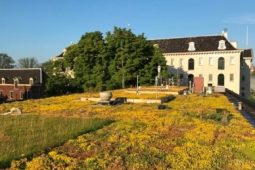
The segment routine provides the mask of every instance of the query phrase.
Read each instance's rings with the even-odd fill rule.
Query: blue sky
[[[100,31],[104,33],[112,30],[114,26],[125,27],[131,28],[137,34],[144,33],[147,38],[152,39],[204,35],[213,35],[220,34],[224,28],[228,28],[229,40],[237,40],[240,48],[246,48],[246,28],[249,27],[249,48],[255,48],[255,0],[148,0],[128,0],[124,1],[118,0],[43,0],[0,0],[0,53],[6,53],[11,56],[16,60],[25,57],[36,57],[40,62],[44,62],[57,55],[72,42],[76,43],[85,32],[96,31]]]

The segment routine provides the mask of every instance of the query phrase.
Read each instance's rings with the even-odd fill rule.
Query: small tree
[[[25,58],[23,58],[18,60],[18,64],[20,68],[35,68],[39,66],[37,59],[34,57],[29,57],[31,58],[27,57]]]
[[[0,53],[0,68],[4,69],[7,68],[11,68],[15,67],[14,63],[15,63],[13,59],[11,59],[13,58],[7,55],[8,54]]]
[[[49,96],[61,95],[71,93],[77,92],[81,92],[82,90],[79,85],[77,81],[74,79],[67,78],[66,76],[61,74],[56,74],[58,75],[53,75],[49,77],[48,77],[46,85],[46,94]]]

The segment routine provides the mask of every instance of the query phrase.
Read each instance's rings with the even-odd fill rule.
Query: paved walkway
[[[255,110],[252,108],[248,106],[244,103],[242,101],[242,108],[244,108],[240,111],[239,111],[243,116],[243,117],[247,119],[252,126],[255,127]],[[235,97],[228,94],[225,96],[227,96],[230,102],[235,103],[233,104],[237,107],[235,108],[238,108],[238,102],[241,100],[239,100]]]

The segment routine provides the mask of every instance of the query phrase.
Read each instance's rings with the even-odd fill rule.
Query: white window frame
[[[14,79],[14,88],[17,89],[18,89],[19,80],[18,79]],[[17,83],[18,84],[15,83],[16,81]]]
[[[199,60],[199,65],[204,65],[204,58],[200,57]]]
[[[230,57],[230,65],[234,65],[235,63],[235,57]]]
[[[226,49],[226,45],[225,40],[220,40],[219,43],[218,49],[221,50],[225,50]]]
[[[180,61],[179,65],[180,63],[180,67],[184,66],[183,65],[183,59],[181,57]]]
[[[232,72],[230,75],[230,80],[229,78],[230,82],[234,82],[234,74]],[[233,76],[232,79],[231,81],[231,76]]]
[[[211,82],[213,81],[213,74],[209,74],[208,77],[208,81]],[[210,78],[211,76],[211,80]]]
[[[20,91],[20,99],[23,99],[24,93],[24,91]]]
[[[171,66],[174,66],[174,58],[171,58],[170,61]]]
[[[9,98],[12,99],[14,98],[14,92],[13,91],[9,91]]]
[[[29,84],[32,85],[34,84],[34,80],[31,76],[29,79]]]
[[[214,62],[213,57],[209,57],[209,65],[214,65]]]
[[[188,52],[189,51],[195,51],[196,50],[195,47],[195,43],[193,42],[189,42]]]
[[[1,81],[2,84],[6,84],[5,78],[2,78]]]

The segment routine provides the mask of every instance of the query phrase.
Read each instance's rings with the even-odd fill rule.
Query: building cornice
[[[28,84],[18,84],[18,87],[22,87],[27,86],[25,87],[39,86],[43,86],[40,84],[32,84],[34,85]],[[14,86],[14,84],[0,84],[1,87],[8,86]]]
[[[222,50],[220,51],[210,51],[194,52],[186,52],[170,53],[163,53],[164,56],[176,56],[191,55],[198,55],[213,54],[231,54],[236,53],[240,53],[244,50],[225,50],[227,51]]]

